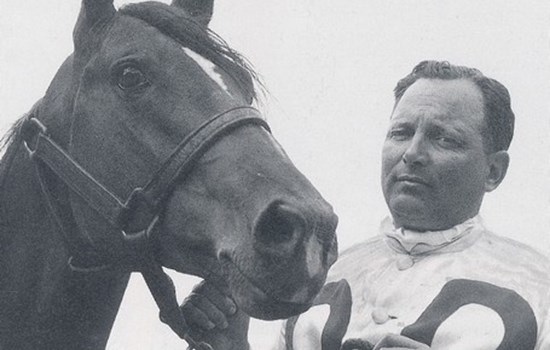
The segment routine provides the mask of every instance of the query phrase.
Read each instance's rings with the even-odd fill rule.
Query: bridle
[[[50,210],[63,232],[67,241],[76,241],[74,235],[79,233],[64,228],[58,209],[53,200],[51,191],[44,178],[43,165],[51,170],[66,185],[115,228],[123,237],[112,237],[123,242],[124,252],[119,258],[121,264],[133,271],[141,272],[159,308],[161,320],[166,323],[193,348],[202,350],[211,348],[207,344],[194,342],[188,335],[188,327],[180,311],[175,294],[175,288],[169,276],[165,274],[151,249],[153,235],[158,219],[166,200],[176,185],[177,180],[191,171],[195,162],[217,141],[237,128],[247,125],[258,125],[270,131],[269,127],[258,110],[249,106],[236,107],[216,115],[202,124],[183,139],[173,151],[150,180],[142,187],[135,188],[127,199],[121,199],[91,175],[49,136],[47,129],[41,121],[36,118],[36,105],[23,123],[21,129],[22,140],[31,158],[37,166],[39,180]],[[106,267],[94,262],[91,267],[86,262],[87,257],[79,257],[79,251],[71,251],[69,264],[73,270],[80,271],[98,270]]]

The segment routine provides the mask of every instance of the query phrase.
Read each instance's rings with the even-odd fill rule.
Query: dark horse
[[[181,336],[186,338],[186,324],[177,305],[173,289],[161,266],[204,278],[229,290],[241,310],[252,316],[266,319],[283,318],[306,310],[324,282],[327,270],[336,258],[335,215],[313,186],[299,173],[271,135],[259,112],[250,106],[255,97],[255,76],[243,59],[206,28],[213,10],[211,1],[177,1],[172,5],[150,2],[128,5],[116,11],[111,0],[84,0],[74,32],[74,53],[63,63],[42,100],[14,126],[0,169],[0,349],[104,349],[131,272],[141,271],[161,311],[161,318]]]

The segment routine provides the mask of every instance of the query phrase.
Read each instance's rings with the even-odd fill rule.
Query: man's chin
[[[405,193],[406,194],[400,194],[390,199],[389,205],[391,212],[404,217],[421,217],[426,215],[426,210],[430,210],[425,200],[421,197]]]
[[[392,199],[389,204],[390,212],[391,212],[394,224],[398,227],[417,228],[428,228],[436,224],[426,214],[437,212],[432,208],[427,207],[425,202],[417,197],[409,195],[401,195],[396,198]]]

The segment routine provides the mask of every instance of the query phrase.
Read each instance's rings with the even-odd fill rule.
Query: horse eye
[[[133,90],[145,87],[149,85],[148,81],[144,74],[138,69],[134,67],[128,66],[123,68],[119,74],[118,79],[118,86],[123,90]]]

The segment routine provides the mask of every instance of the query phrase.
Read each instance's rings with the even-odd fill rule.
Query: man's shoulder
[[[550,263],[550,256],[529,245],[513,239],[498,234],[488,230],[486,230],[479,243],[485,244],[485,249],[490,249],[493,253],[502,255],[514,260],[518,259],[527,260],[533,263],[545,265]],[[510,253],[514,253],[511,256]]]
[[[487,230],[476,244],[479,253],[487,257],[487,264],[495,264],[494,272],[502,271],[512,277],[516,273],[518,274],[514,276],[521,276],[521,280],[530,280],[537,285],[546,284],[550,289],[550,258],[549,256],[526,244],[494,233]]]

